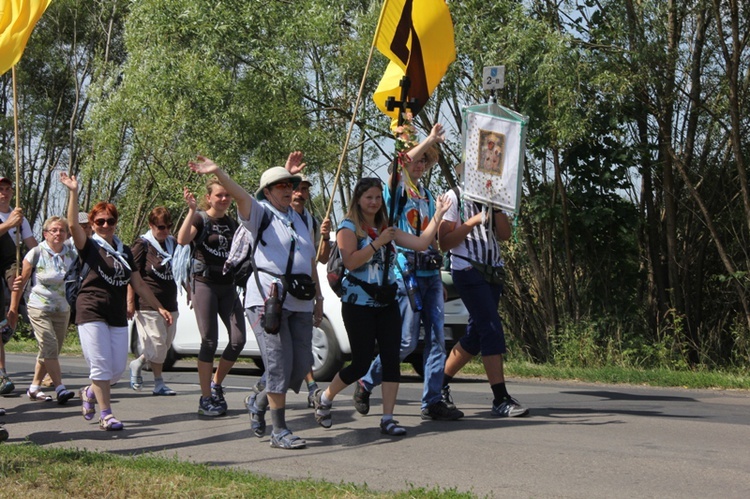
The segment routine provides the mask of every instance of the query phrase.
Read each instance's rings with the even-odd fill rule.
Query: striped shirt
[[[451,250],[451,269],[456,270],[464,270],[472,265],[460,256],[497,267],[504,265],[501,255],[500,248],[494,234],[492,210],[488,208],[488,213],[484,223],[474,227],[469,233],[463,242]],[[460,203],[456,197],[456,193],[452,188],[447,194],[451,202],[451,206],[443,217],[443,221],[456,223],[454,230],[460,226],[466,220],[481,212],[483,206],[470,200],[462,199]],[[459,205],[461,210],[459,215]]]

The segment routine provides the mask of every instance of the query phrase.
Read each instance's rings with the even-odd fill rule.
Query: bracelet
[[[371,247],[372,247],[373,251],[376,252],[377,252],[377,247],[376,249],[372,242],[368,245]]]
[[[330,237],[326,238],[323,238],[323,241],[326,242],[330,242]]]

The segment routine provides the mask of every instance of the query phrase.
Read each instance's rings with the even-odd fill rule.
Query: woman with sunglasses
[[[379,178],[363,178],[356,184],[346,216],[336,233],[337,242],[347,273],[343,281],[342,315],[351,346],[352,362],[338,373],[325,391],[317,390],[314,396],[316,421],[325,428],[331,428],[331,407],[335,396],[367,373],[377,344],[382,365],[382,389],[383,415],[379,426],[383,435],[404,436],[407,432],[393,418],[400,377],[399,353],[401,338],[401,318],[396,297],[396,278],[394,272],[395,243],[400,247],[424,252],[433,241],[440,221],[450,205],[444,195],[436,200],[434,216],[419,237],[388,225],[388,215],[383,199],[383,185]],[[384,273],[387,274],[387,281],[383,282]]]
[[[215,417],[225,414],[227,409],[222,383],[242,351],[246,341],[246,331],[244,314],[234,281],[234,271],[224,274],[223,270],[238,224],[227,212],[232,202],[233,197],[225,186],[223,181],[215,177],[209,177],[206,183],[207,192],[203,200],[200,212],[195,197],[188,189],[184,188],[184,198],[188,207],[188,212],[177,235],[177,244],[186,245],[193,243],[191,298],[199,331],[201,335],[201,345],[197,363],[201,395],[199,402],[198,414],[202,416]],[[217,317],[221,318],[229,334],[229,340],[214,373],[214,359],[218,345],[219,330]]]
[[[283,449],[301,449],[307,444],[287,427],[285,416],[286,394],[289,388],[298,393],[304,379],[312,367],[312,328],[322,320],[322,301],[315,268],[316,251],[312,227],[306,227],[300,215],[291,206],[293,189],[300,181],[300,177],[292,174],[282,167],[273,167],[263,173],[254,198],[234,181],[211,160],[199,156],[198,160],[190,163],[191,170],[201,174],[215,174],[237,202],[240,221],[249,234],[250,249],[254,247],[253,262],[255,270],[248,280],[245,301],[246,313],[260,347],[267,374],[267,381],[264,390],[247,398],[246,403],[251,416],[251,428],[255,437],[262,438],[266,431],[265,413],[270,410],[270,418],[273,429],[270,441],[271,447]],[[271,297],[274,287],[282,304],[275,310],[265,306],[266,299],[273,304]],[[258,240],[262,245],[254,242],[265,225]]]
[[[11,302],[7,316],[9,325],[14,329],[18,319],[18,310],[22,295],[28,281],[32,280],[28,298],[28,315],[39,349],[33,379],[27,393],[30,400],[45,401],[52,401],[53,397],[41,391],[42,381],[46,374],[51,378],[55,391],[57,403],[62,405],[74,397],[74,393],[66,388],[62,381],[62,375],[59,360],[59,355],[66,337],[69,323],[70,307],[65,297],[65,274],[76,263],[77,253],[72,244],[67,241],[69,231],[67,221],[57,216],[52,216],[45,221],[42,228],[43,239],[41,244],[31,249],[24,258],[21,275],[16,278],[11,296]]]
[[[89,366],[91,385],[82,388],[80,392],[83,417],[88,421],[94,418],[96,403],[100,408],[99,428],[103,430],[123,430],[123,424],[112,415],[110,385],[118,380],[126,368],[128,349],[127,308],[127,288],[129,283],[143,301],[155,309],[168,325],[172,324],[172,316],[160,303],[149,287],[144,282],[138,272],[133,272],[134,264],[132,253],[115,235],[118,217],[118,211],[112,203],[98,202],[88,215],[94,233],[88,238],[79,223],[78,193],[79,185],[75,177],[62,172],[60,178],[64,186],[70,191],[67,216],[73,240],[83,266],[89,269],[84,276],[76,302],[75,318],[83,354]]]
[[[141,370],[145,363],[150,364],[154,378],[153,395],[164,396],[172,396],[177,394],[165,384],[162,375],[163,364],[176,332],[176,322],[178,318],[177,289],[172,272],[172,260],[176,246],[176,240],[170,233],[172,218],[168,209],[160,206],[153,209],[148,217],[149,229],[133,243],[131,248],[135,265],[134,271],[138,272],[160,302],[172,314],[173,322],[170,326],[162,320],[157,310],[139,300],[132,287],[128,286],[128,316],[134,319],[143,353],[130,363],[130,387],[136,391],[141,391],[143,384]]]

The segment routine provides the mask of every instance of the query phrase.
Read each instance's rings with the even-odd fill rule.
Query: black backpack
[[[327,272],[327,278],[329,285],[334,292],[339,297],[343,295],[343,279],[346,273],[346,271],[341,254],[335,239],[332,243],[326,268]]]
[[[76,308],[76,303],[81,287],[83,281],[86,277],[90,269],[89,264],[82,262],[80,255],[74,264],[69,268],[64,277],[65,287],[65,294],[66,300],[70,306],[70,317],[69,321],[71,324],[75,324]]]

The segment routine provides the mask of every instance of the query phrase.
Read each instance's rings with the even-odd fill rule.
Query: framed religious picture
[[[463,111],[465,127],[463,135],[464,155],[464,178],[463,193],[466,198],[491,206],[497,207],[516,214],[520,204],[521,184],[525,150],[525,137],[528,118],[494,103],[466,107]]]

